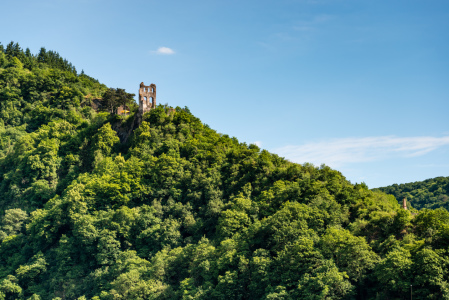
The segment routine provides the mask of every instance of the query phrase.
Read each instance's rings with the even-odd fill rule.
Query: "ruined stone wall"
[[[125,106],[121,105],[123,106],[119,106],[117,109],[117,114],[120,115],[128,115],[129,113],[129,107]]]
[[[139,127],[143,119],[143,114],[156,107],[156,86],[155,84],[151,84],[147,86],[142,82],[140,85],[139,92],[139,110],[136,116],[135,117],[136,126]]]
[[[151,84],[147,87],[143,82],[140,84],[139,93],[139,111],[142,115],[146,112],[156,107],[156,86],[155,84]]]

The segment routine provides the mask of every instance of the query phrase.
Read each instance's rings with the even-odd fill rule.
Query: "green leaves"
[[[18,234],[24,231],[25,223],[28,217],[27,213],[21,209],[17,208],[18,209],[14,209],[6,210],[0,222],[0,240],[1,240],[8,236]]]
[[[401,298],[412,284],[417,298],[448,299],[448,279],[449,214],[444,210],[423,210],[416,214],[401,209],[393,196],[369,190],[364,183],[352,185],[341,173],[326,166],[297,165],[254,145],[248,145],[226,135],[215,132],[184,108],[160,106],[146,113],[139,128],[134,128],[134,119],[110,115],[93,109],[103,94],[103,108],[114,114],[119,104],[132,106],[131,95],[120,89],[107,89],[96,80],[84,74],[78,75],[73,66],[59,57],[57,53],[43,49],[36,57],[13,43],[0,53],[0,299],[348,299]],[[440,196],[447,188],[431,184],[428,191]]]
[[[23,294],[22,288],[17,284],[17,279],[13,276],[8,274],[7,278],[4,279],[0,281],[0,299],[3,300],[11,300],[20,299],[20,298]]]
[[[54,97],[53,95],[52,104],[53,106],[60,109],[68,109],[72,107],[79,107],[81,101],[83,97],[82,93],[77,89],[76,88],[72,88],[65,86],[63,86],[58,92]]]
[[[114,130],[112,130],[111,125],[110,123],[107,123],[101,127],[98,131],[94,138],[94,147],[95,151],[99,151],[100,155],[106,156],[110,155],[113,146],[119,142],[119,138]]]
[[[105,229],[99,233],[99,238],[97,248],[97,253],[96,257],[99,265],[110,265],[114,264],[119,254],[120,250],[120,243],[116,239],[116,233]]]
[[[41,251],[32,258],[32,262],[26,265],[20,266],[16,271],[17,277],[23,286],[28,286],[34,283],[35,284],[39,282],[39,276],[47,271],[47,263]]]
[[[376,266],[375,271],[375,275],[379,283],[386,289],[397,294],[403,293],[408,291],[412,282],[412,277],[411,279],[412,271],[411,273],[412,266],[411,253],[405,249],[399,248],[388,253],[384,259]]]
[[[371,248],[363,237],[357,237],[353,235],[347,230],[335,228],[332,227],[327,229],[325,233],[321,238],[320,244],[323,254],[328,258],[332,258],[339,270],[347,273],[351,281],[355,282],[363,280],[367,272],[371,270],[379,260],[377,255],[371,250]]]
[[[223,238],[230,237],[237,232],[249,226],[251,222],[249,216],[245,212],[234,210],[227,210],[222,212],[220,218],[218,222],[217,229],[218,234]]]
[[[345,299],[353,295],[354,288],[348,280],[348,276],[343,272],[340,273],[332,261],[324,261],[322,265],[314,269],[310,273],[306,273],[298,282],[298,290],[295,294],[298,298],[303,299]]]
[[[134,101],[133,97],[136,95],[130,94],[123,89],[118,88],[114,89],[115,88],[110,88],[104,92],[102,96],[102,104],[101,109],[110,113],[117,113],[117,108],[120,106],[125,107],[129,107]]]
[[[389,186],[376,189],[395,196],[398,201],[402,201],[404,197],[407,199],[407,205],[410,210],[411,205],[416,209],[430,208],[435,209],[441,207],[449,210],[449,177],[438,177],[430,179],[398,185],[396,184]]]

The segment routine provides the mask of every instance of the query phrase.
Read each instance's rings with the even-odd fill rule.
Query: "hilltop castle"
[[[136,120],[137,122],[137,126],[138,126],[142,123],[144,113],[145,113],[156,107],[156,85],[154,84],[153,83],[147,86],[142,82],[141,82],[139,90],[139,111],[138,111]]]
[[[152,83],[148,86],[144,85],[143,81],[140,85],[139,92],[139,114],[142,115],[146,112],[156,107],[156,85]]]

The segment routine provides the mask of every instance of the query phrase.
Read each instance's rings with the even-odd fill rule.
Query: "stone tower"
[[[403,201],[403,209],[406,210],[407,210],[407,206],[406,199],[404,196]]]
[[[150,84],[149,86],[145,86],[143,82],[140,84],[139,93],[139,113],[142,115],[146,112],[156,107],[156,85],[154,84]]]

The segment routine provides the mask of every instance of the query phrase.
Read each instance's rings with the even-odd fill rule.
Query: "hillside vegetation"
[[[135,116],[119,116],[105,112],[95,112],[90,106],[90,99],[101,97],[108,88],[85,74],[78,74],[73,66],[54,52],[42,52],[35,56],[12,43],[0,52],[0,102],[1,108],[0,147],[0,299],[338,299],[408,299],[413,284],[413,299],[449,299],[448,277],[449,213],[443,209],[421,211],[415,216],[401,209],[394,197],[378,191],[370,191],[365,184],[351,184],[341,173],[326,166],[297,165],[252,144],[240,143],[237,139],[218,133],[204,124],[186,109],[159,106],[145,115],[142,123],[125,143],[121,143],[117,133],[131,123]]]
[[[442,207],[449,211],[449,177],[437,177],[430,179],[410,183],[400,184],[394,184],[390,186],[375,189],[395,196],[398,200],[406,197],[408,202],[416,209],[421,209],[425,208],[434,209]]]

